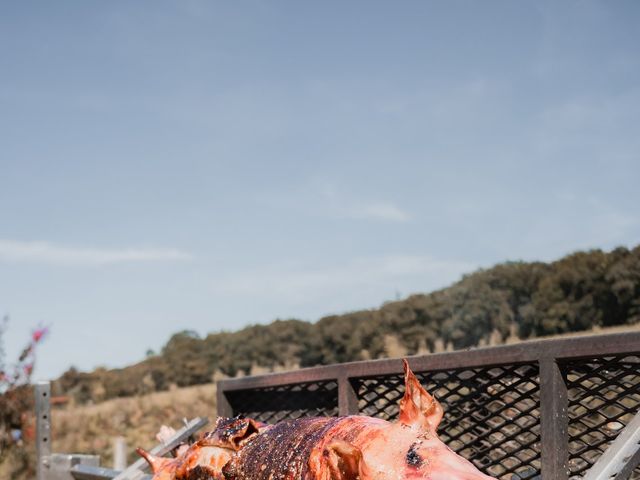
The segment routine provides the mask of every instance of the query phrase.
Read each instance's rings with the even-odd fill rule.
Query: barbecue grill
[[[640,480],[638,444],[640,437],[640,415],[633,421],[640,407],[640,332],[524,342],[511,345],[411,357],[409,361],[421,382],[443,405],[445,413],[439,432],[444,442],[487,474],[505,480],[544,480],[593,479]],[[289,372],[223,380],[218,383],[217,396],[218,416],[242,415],[269,423],[309,416],[330,416],[360,414],[392,419],[398,415],[397,404],[404,392],[401,361],[396,359],[359,362],[303,369]],[[37,387],[39,480],[106,479],[145,478],[141,462],[120,473],[99,467],[96,457],[51,454],[46,383]],[[198,419],[177,434],[188,438],[205,420]]]

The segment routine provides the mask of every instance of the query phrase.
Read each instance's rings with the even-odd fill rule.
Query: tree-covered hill
[[[640,322],[640,245],[633,249],[619,248],[607,253],[600,250],[574,253],[552,263],[532,262],[509,262],[469,274],[450,287],[426,294],[415,294],[403,300],[385,303],[381,308],[325,317],[314,323],[297,320],[277,320],[267,325],[254,325],[235,332],[212,333],[203,338],[190,331],[179,332],[172,336],[160,353],[130,367],[113,370],[99,369],[88,374],[69,369],[55,384],[56,392],[70,394],[82,402],[168,389],[171,385],[184,386],[210,382],[217,375],[238,375],[266,369],[290,368],[447,349],[457,349],[489,343],[499,343],[514,335],[523,339]]]

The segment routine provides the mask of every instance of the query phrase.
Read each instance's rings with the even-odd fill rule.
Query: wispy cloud
[[[193,257],[188,253],[177,249],[165,248],[139,248],[105,249],[95,248],[58,246],[47,242],[37,241],[26,241],[4,240],[0,239],[0,261],[19,263],[34,263],[69,266],[96,266],[119,263],[165,261],[187,260]]]
[[[377,219],[386,221],[401,222],[408,222],[413,218],[408,212],[403,210],[392,203],[373,203],[366,205],[358,205],[347,208],[344,212],[345,215],[353,218],[370,219]]]
[[[241,272],[219,279],[214,283],[213,288],[217,294],[226,295],[282,297],[289,302],[298,303],[320,298],[342,295],[346,290],[355,294],[358,290],[366,290],[382,288],[388,291],[423,292],[442,287],[459,279],[461,275],[476,269],[478,265],[463,261],[435,259],[429,256],[411,255],[392,255],[372,258],[358,258],[341,265],[301,269],[267,268]]]
[[[325,207],[332,216],[340,218],[345,218],[377,220],[391,222],[408,222],[412,220],[413,216],[407,211],[393,203],[388,201],[364,200],[355,198],[339,193],[333,185],[325,184],[320,187],[320,192],[325,202]]]

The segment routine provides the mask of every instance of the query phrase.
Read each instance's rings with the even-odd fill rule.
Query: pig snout
[[[454,452],[434,435],[423,432],[418,434],[414,431],[396,427],[388,430],[381,430],[372,441],[368,442],[365,446],[360,464],[361,480],[495,480],[481,472],[469,461]]]

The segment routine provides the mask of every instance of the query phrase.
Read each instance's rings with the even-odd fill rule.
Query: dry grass
[[[57,409],[52,412],[52,426],[53,450],[57,452],[97,454],[101,456],[101,464],[108,467],[112,465],[112,449],[113,439],[118,436],[125,437],[128,448],[128,455],[130,463],[138,457],[134,449],[139,446],[148,449],[157,443],[154,437],[162,424],[170,425],[177,429],[182,425],[182,419],[206,415],[212,422],[215,418],[216,407],[215,396],[216,392],[215,383],[163,392],[159,392],[137,397],[114,399],[94,405],[73,407],[66,409]]]

